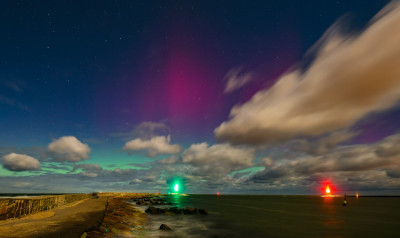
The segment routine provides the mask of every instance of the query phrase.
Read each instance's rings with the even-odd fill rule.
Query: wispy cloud
[[[228,71],[224,78],[225,82],[227,80],[225,88],[224,93],[230,93],[242,87],[253,79],[253,74],[249,72],[245,72],[242,67],[237,67]]]
[[[20,93],[24,90],[23,89],[26,85],[23,81],[19,80],[5,80],[1,82],[3,83],[2,84],[11,89],[19,93]]]
[[[26,111],[30,111],[30,108],[24,104],[20,102],[15,99],[11,98],[1,95],[0,96],[0,103],[9,105],[10,106],[16,107]]]
[[[133,127],[123,129],[123,131],[121,132],[111,134],[111,136],[117,137],[121,137],[121,138],[126,140],[130,140],[134,138],[139,138],[145,140],[151,139],[152,137],[159,136],[165,136],[169,134],[171,130],[169,126],[163,121],[157,122],[148,121],[144,121],[132,128]]]

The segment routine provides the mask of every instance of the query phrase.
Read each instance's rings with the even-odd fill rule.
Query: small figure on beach
[[[343,206],[346,206],[347,204],[347,197],[345,192],[343,203]]]

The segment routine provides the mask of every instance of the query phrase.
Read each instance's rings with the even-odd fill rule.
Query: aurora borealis
[[[398,2],[382,1],[253,1],[115,1],[90,2],[72,1],[7,1],[1,4],[0,75],[0,191],[5,193],[22,192],[54,193],[63,192],[132,191],[167,192],[177,178],[184,193],[317,194],[323,181],[331,181],[338,192],[359,192],[363,194],[400,194],[399,106],[400,72],[397,66],[400,61],[399,34],[394,29],[400,27]]]

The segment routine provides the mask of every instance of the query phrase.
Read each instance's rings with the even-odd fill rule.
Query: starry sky
[[[175,181],[180,181],[185,193],[319,194],[321,186],[329,183],[337,193],[400,194],[400,106],[400,33],[395,31],[400,27],[400,7],[397,1],[380,0],[236,1],[27,1],[3,1],[0,5],[0,159],[0,193],[49,193],[111,191],[142,191],[167,193]]]

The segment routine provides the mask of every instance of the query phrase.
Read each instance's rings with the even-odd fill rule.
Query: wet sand
[[[87,199],[73,203],[51,210],[31,215],[18,219],[13,219],[2,221],[0,221],[0,238],[18,237],[37,238],[41,237],[45,238],[49,237],[68,238],[80,237],[83,232],[99,228],[103,220],[107,205],[108,197],[104,196],[97,199]]]

